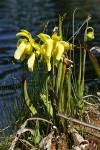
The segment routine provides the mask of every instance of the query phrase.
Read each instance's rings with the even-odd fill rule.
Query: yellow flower
[[[85,31],[85,36],[86,40],[91,41],[94,39],[94,29],[91,27],[87,27]]]
[[[23,61],[25,58],[27,54],[29,57],[28,61],[27,64],[28,62],[28,67],[29,71],[33,71],[33,69],[35,58],[35,52],[32,52],[32,48],[35,48],[36,49],[38,54],[39,54],[40,46],[39,44],[35,43],[35,42],[30,33],[26,30],[20,30],[22,31],[16,34],[18,36],[23,36],[26,38],[18,40],[17,45],[17,49],[14,54],[14,57],[15,59]]]
[[[28,62],[28,67],[29,71],[31,71],[32,73],[33,69],[35,60],[35,53],[33,51],[29,58],[27,64]]]
[[[88,41],[92,41],[94,38],[94,32],[88,32],[87,35],[87,39]]]
[[[52,50],[53,46],[53,42],[52,39],[48,39],[48,41],[47,39],[42,48],[43,50],[43,54],[47,64],[48,71],[52,70],[51,69],[51,63],[50,62]]]
[[[15,59],[23,61],[25,58],[26,54],[29,55],[31,55],[32,51],[32,46],[29,42],[28,43],[26,39],[25,39],[21,40],[21,41],[17,47],[17,49],[14,54],[14,57]]]
[[[51,38],[49,35],[41,33],[37,36],[42,40],[43,44],[44,45],[41,45],[35,42],[35,40],[33,39],[31,34],[26,30],[22,30],[15,35],[25,37],[22,39],[18,40],[17,45],[17,49],[14,54],[14,57],[15,59],[23,61],[25,58],[27,54],[29,56],[28,61],[28,65],[29,71],[33,71],[33,69],[35,58],[36,57],[40,55],[41,55],[41,58],[45,58],[45,60],[47,64],[48,71],[52,70],[51,69],[51,57],[53,58],[55,65],[56,65],[61,58],[62,58],[64,50],[71,50],[72,48],[72,44],[69,43],[64,41],[60,41],[61,37],[59,35],[58,37],[56,33],[54,33]],[[34,51],[32,51],[33,49],[34,47]]]
[[[42,47],[41,48],[42,54],[43,54],[47,64],[48,71],[49,71],[51,70],[51,66],[50,61],[52,56],[55,62],[58,62],[60,60],[63,55],[64,50],[72,50],[72,44],[68,44],[70,43],[64,41],[60,41],[61,37],[59,35],[58,37],[56,33],[52,35],[52,39],[49,35],[41,33],[37,36],[44,42],[44,43]]]
[[[35,43],[34,39],[33,39],[31,34],[26,30],[22,29],[21,31],[16,34],[16,36],[25,36],[23,37],[27,38],[31,45],[34,45],[34,41]]]

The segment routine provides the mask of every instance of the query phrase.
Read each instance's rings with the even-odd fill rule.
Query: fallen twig
[[[100,127],[99,127],[92,125],[89,124],[82,121],[80,121],[76,119],[74,119],[70,117],[70,118],[65,115],[64,115],[60,113],[56,115],[59,117],[61,117],[67,120],[77,123],[90,128],[100,131]]]
[[[89,134],[94,137],[98,139],[100,139],[100,136],[89,132],[84,130],[83,132],[87,134]],[[79,129],[75,128],[77,131],[81,131]]]
[[[14,150],[16,143],[19,139],[19,138],[24,131],[25,128],[28,122],[29,121],[38,120],[46,122],[52,125],[53,125],[53,123],[45,119],[41,118],[30,118],[28,119],[24,122],[19,130],[18,130],[14,139],[12,142],[11,146],[10,146],[9,150]]]
[[[73,150],[85,150],[89,148],[89,141],[84,139],[74,128],[70,127],[69,128],[69,129],[74,141]]]
[[[95,98],[97,100],[99,101],[97,102],[100,102],[100,98],[94,95],[86,95],[88,96],[84,96],[83,99],[90,98],[88,97]]]

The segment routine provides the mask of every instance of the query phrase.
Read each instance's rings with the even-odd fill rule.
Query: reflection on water
[[[55,0],[55,2],[51,0],[31,0],[30,2],[27,0],[16,0],[0,0],[0,86],[5,79],[6,79],[7,84],[10,84],[9,77],[9,73],[12,72],[17,72],[17,68],[19,68],[21,64],[20,63],[15,65],[11,63],[16,60],[13,59],[13,54],[16,48],[17,37],[15,36],[17,32],[24,28],[25,29],[29,30],[32,34],[34,36],[43,30],[43,23],[48,21],[49,20],[53,26],[57,23],[53,21],[57,19],[54,17],[58,17],[58,14],[62,14],[66,13],[66,17],[72,21],[72,14],[74,9],[78,7],[83,9],[90,13],[92,17],[90,24],[94,27],[95,31],[95,38],[93,42],[93,45],[100,46],[99,43],[100,19],[99,20],[100,14],[99,15],[100,9],[100,2],[99,0],[93,1],[95,0],[87,1],[82,1],[84,0],[78,1],[60,0],[59,1]],[[77,26],[76,25],[76,29],[80,25],[76,23],[80,21],[83,21],[84,15],[86,18],[86,14],[85,14],[81,11],[77,11],[76,14],[76,18],[75,22]],[[68,31],[72,30],[70,27]],[[66,21],[65,28],[67,23]],[[69,23],[72,24],[72,22]]]
[[[13,54],[16,48],[16,44],[17,40],[16,36],[15,36],[18,31],[20,31],[20,29],[26,29],[30,31],[33,35],[33,36],[37,34],[39,31],[44,29],[40,26],[42,26],[43,22],[48,21],[46,20],[54,18],[54,12],[52,9],[54,8],[54,4],[49,0],[46,1],[42,0],[33,0],[29,2],[28,0],[24,0],[24,2],[23,4],[23,0],[4,0],[0,1],[0,53],[1,51],[0,58],[0,83],[5,79],[4,77],[8,75],[10,69],[11,72],[15,72],[15,68],[20,66],[20,64],[18,65],[12,65],[13,58]],[[8,82],[10,81],[5,81]]]
[[[100,47],[99,43],[100,43],[99,35],[100,33],[100,13],[99,15],[100,9],[100,1],[98,0],[79,0],[81,1],[75,0],[76,1],[68,0],[54,0],[56,1],[50,0],[20,0],[0,0],[0,88],[0,102],[1,108],[5,100],[5,103],[9,101],[11,105],[11,101],[16,101],[13,88],[14,83],[16,83],[18,89],[19,87],[18,83],[21,81],[21,76],[23,73],[23,69],[25,72],[25,64],[17,62],[14,61],[13,55],[16,48],[16,43],[18,39],[15,35],[21,29],[25,29],[29,30],[32,34],[35,37],[38,33],[43,31],[43,24],[47,22],[49,19],[50,25],[50,31],[56,25],[58,14],[62,14],[66,13],[67,18],[70,20],[70,24],[72,24],[72,13],[75,8],[80,7],[84,9],[89,13],[92,15],[92,19],[90,25],[94,27],[95,31],[95,39],[93,43],[93,45]],[[81,11],[80,11],[76,13],[76,22],[75,20],[76,29],[79,25],[80,24],[76,25],[80,19],[80,23],[85,16]],[[63,23],[66,29],[68,23],[67,21]],[[8,97],[4,98],[6,94],[6,96],[11,96],[9,93],[13,95],[12,96],[12,99]],[[72,26],[69,26],[69,31],[72,30]],[[18,90],[17,92],[17,96],[20,95]],[[1,110],[2,114],[5,114]],[[9,108],[11,108],[10,105]]]

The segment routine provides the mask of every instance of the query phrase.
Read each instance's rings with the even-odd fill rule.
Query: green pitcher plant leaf
[[[40,125],[39,127],[39,122],[40,121],[36,120],[35,130],[35,134],[33,138],[33,141],[36,146],[37,143],[38,145],[41,139],[41,137],[39,129]]]
[[[25,101],[28,107],[34,116],[37,112],[35,108],[31,102],[31,101],[28,95],[27,88],[27,83],[25,78],[24,85],[24,95]]]
[[[24,139],[21,139],[22,142],[27,144],[28,145],[33,149],[34,149],[34,146],[28,141]],[[20,150],[21,150],[21,149],[20,148]]]
[[[52,106],[51,101],[48,101],[47,103],[46,95],[41,93],[40,92],[40,96],[43,102],[46,107],[48,113],[52,116],[53,116],[53,110]]]
[[[92,53],[92,52],[88,50],[88,54],[91,62],[99,78],[100,78],[100,68],[98,62],[96,58]]]

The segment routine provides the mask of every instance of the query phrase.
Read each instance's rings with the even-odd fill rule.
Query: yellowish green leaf
[[[35,146],[37,143],[38,145],[41,139],[41,137],[39,129],[39,122],[40,121],[36,120],[35,133],[34,138],[34,142]]]
[[[27,144],[28,145],[33,149],[34,149],[34,146],[28,141],[24,139],[21,139],[22,142]],[[17,148],[16,150],[18,150]],[[21,149],[20,148],[20,150],[21,150]]]
[[[52,117],[53,115],[53,110],[51,102],[52,101],[48,101],[47,103],[47,99],[45,94],[40,93],[40,96],[43,102],[47,109],[47,111]]]
[[[28,107],[34,116],[36,114],[37,112],[30,99],[28,95],[27,88],[27,84],[25,79],[24,84],[24,95],[25,101]]]

